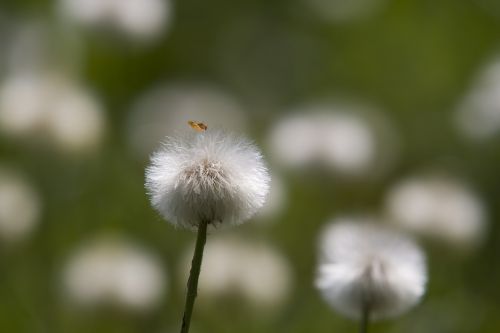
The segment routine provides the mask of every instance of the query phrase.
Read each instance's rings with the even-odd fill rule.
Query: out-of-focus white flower
[[[25,136],[41,129],[46,115],[47,101],[50,89],[45,84],[44,80],[40,77],[23,74],[6,79],[0,86],[0,128],[4,133],[14,136]]]
[[[17,241],[28,235],[32,231],[39,221],[41,209],[40,199],[36,192],[28,182],[16,173],[2,168],[0,171],[0,239],[7,241]]]
[[[272,155],[280,164],[294,168],[300,168],[318,164],[328,169],[332,169],[337,172],[348,176],[360,175],[369,171],[373,174],[381,164],[381,160],[387,157],[383,150],[392,146],[383,141],[376,126],[378,123],[362,116],[365,114],[359,109],[347,106],[335,106],[314,107],[309,108],[304,111],[279,121],[271,133],[270,144]]]
[[[321,148],[318,146],[320,129],[316,127],[320,122],[315,120],[316,117],[305,114],[299,114],[279,121],[272,131],[270,141],[270,146],[273,157],[277,159],[281,163],[293,167],[300,167],[314,162],[321,157]]]
[[[221,225],[236,225],[242,223],[254,215],[264,204],[269,188],[270,178],[261,154],[255,146],[246,139],[218,131],[210,129],[202,133],[196,133],[180,138],[169,137],[161,148],[151,157],[151,163],[146,172],[146,186],[151,198],[152,205],[170,222],[177,226],[195,230],[202,220],[208,221],[211,228]]]
[[[174,84],[167,86],[161,86],[147,92],[135,102],[128,120],[128,132],[130,144],[135,152],[140,156],[148,156],[157,143],[167,135],[173,135],[182,130],[187,128],[187,121],[192,120],[206,122],[209,128],[230,128],[238,132],[245,132],[247,121],[241,106],[231,96],[216,88],[207,85],[197,84]]]
[[[119,4],[119,9],[116,14],[117,24],[126,32],[133,36],[140,38],[146,38],[157,35],[165,26],[170,17],[171,5],[170,1],[164,0],[118,0]]]
[[[141,39],[147,39],[159,35],[169,23],[171,12],[171,2],[167,0],[60,0],[59,4],[62,14],[80,24],[93,27],[109,27],[115,29],[133,37]]]
[[[106,304],[121,306],[135,310],[145,310],[157,304],[165,292],[167,280],[164,269],[160,265],[156,258],[140,247],[122,240],[112,239],[105,239],[88,244],[77,251],[68,261],[63,272],[63,281],[67,295],[74,301],[85,306],[91,306]]]
[[[329,119],[322,119],[325,123],[324,131],[323,155],[325,159],[338,169],[344,172],[351,170],[355,172],[358,170],[366,170],[368,166],[374,163],[376,150],[376,138],[373,129],[365,122],[361,118],[357,118],[347,114],[339,114]]]
[[[52,102],[53,104],[50,109],[47,120],[47,124],[48,130],[54,141],[58,146],[67,151],[79,151],[88,150],[96,148],[101,141],[104,133],[104,122],[103,111],[97,101],[91,94],[80,88],[76,87],[69,87],[62,91]]]
[[[73,19],[83,24],[89,25],[93,25],[102,23],[112,12],[115,1],[111,0],[61,0],[59,4],[63,13]]]
[[[487,139],[500,132],[500,59],[497,59],[485,68],[478,76],[471,90],[465,97],[459,106],[455,114],[456,123],[463,134],[472,139],[481,140]]]
[[[292,281],[289,264],[282,255],[272,248],[260,243],[249,242],[243,239],[227,237],[219,237],[208,243],[205,249],[203,267],[199,282],[199,292],[202,297],[223,297],[235,294],[241,297],[251,305],[264,306],[268,309],[282,304],[290,292]],[[189,265],[192,249],[186,252],[181,271],[184,277],[188,272]]]
[[[8,135],[18,137],[30,137],[37,136],[43,139],[48,137],[50,141],[65,151],[80,151],[95,148],[101,140],[104,132],[104,118],[102,109],[96,99],[83,88],[73,81],[63,76],[50,73],[43,73],[27,72],[20,74],[13,75],[5,80],[0,86],[0,130]]]
[[[476,245],[483,237],[486,226],[486,212],[479,198],[463,184],[448,178],[433,176],[426,176],[410,178],[401,182],[389,191],[386,202],[386,206],[391,221],[413,232],[445,240],[455,245],[464,246]]]
[[[340,23],[347,23],[358,20],[367,18],[377,13],[383,6],[386,1],[384,0],[351,0],[347,1],[339,0],[305,0],[307,4],[320,18],[326,21]]]
[[[377,319],[391,317],[401,314],[417,304],[424,293],[427,278],[425,256],[418,246],[410,239],[403,235],[373,222],[352,222],[358,219],[346,218],[340,218],[325,228],[320,239],[320,253],[318,273],[316,281],[316,285],[324,299],[333,307],[341,313],[352,318],[359,318],[364,308],[368,307],[371,318]]]

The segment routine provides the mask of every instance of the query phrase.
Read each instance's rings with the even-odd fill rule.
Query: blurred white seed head
[[[105,125],[103,110],[96,98],[85,89],[69,78],[62,75],[45,72],[23,72],[8,77],[0,86],[0,131],[11,137],[20,138],[42,139],[51,143],[65,152],[79,152],[95,149],[101,141],[103,136]]]
[[[163,145],[151,158],[151,164],[146,171],[146,187],[150,195],[152,204],[163,217],[176,226],[195,230],[202,220],[208,221],[212,227],[241,224],[250,218],[264,205],[269,189],[270,178],[262,156],[257,147],[244,138],[214,130],[209,129],[202,133],[193,133],[187,136],[178,138],[168,137]]]
[[[456,180],[449,178],[434,176],[422,176],[406,179],[397,184],[389,191],[386,201],[387,211],[391,221],[410,231],[423,235],[446,241],[451,244],[462,247],[468,247],[476,245],[484,238],[487,221],[486,211],[480,199],[464,184]]]
[[[66,295],[77,304],[84,306],[111,305],[118,306],[132,310],[147,310],[159,302],[165,292],[167,281],[164,269],[160,265],[158,259],[137,245],[119,239],[103,239],[88,244],[77,250],[69,259],[63,270],[63,281]]]
[[[396,316],[408,310],[418,303],[425,291],[427,276],[426,271],[425,256],[418,246],[410,239],[405,236],[369,220],[346,218],[341,218],[335,220],[324,229],[320,238],[320,254],[316,285],[324,299],[334,308],[341,313],[352,318],[359,318],[365,305],[369,307],[371,318],[378,319]]]
[[[455,115],[456,124],[461,132],[467,137],[471,139],[481,141],[490,138],[500,132],[500,58],[497,58],[479,73],[470,90],[463,99],[457,109]]]
[[[58,146],[65,151],[71,152],[76,151],[86,151],[96,149],[102,140],[105,126],[105,122],[102,108],[93,95],[81,88],[74,86],[64,90],[60,91],[58,96],[53,101],[47,119],[47,129],[53,140]]]
[[[166,135],[170,136],[179,132],[179,125],[184,126],[189,119],[209,122],[211,128],[230,128],[238,132],[246,132],[247,119],[241,106],[232,96],[217,88],[206,84],[186,83],[176,83],[165,86],[160,86],[147,92],[138,98],[134,104],[128,118],[128,134],[131,147],[138,156],[148,156],[157,144]]]
[[[136,38],[147,38],[158,35],[166,26],[169,23],[171,14],[171,2],[168,0],[118,0],[119,6],[116,15],[116,23],[123,31]]]
[[[103,21],[109,16],[113,9],[114,1],[110,0],[61,0],[59,4],[61,9],[62,13],[70,18],[75,20],[82,24],[89,25],[93,25],[98,24]]]
[[[380,132],[389,132],[377,113],[346,104],[311,107],[279,121],[273,129],[270,136],[270,149],[277,163],[290,168],[302,168],[317,165],[345,176],[358,176],[369,173],[374,174],[390,157],[388,153],[392,148],[392,144],[383,138]]]
[[[0,168],[0,240],[7,242],[13,242],[18,241],[26,237],[35,228],[39,221],[41,210],[41,204],[40,199],[37,193],[29,183],[22,177],[16,173],[6,169]]]
[[[7,78],[4,82],[0,83],[0,130],[8,135],[18,137],[28,135],[42,128],[47,104],[48,88],[46,87],[42,78],[29,75],[23,74]]]
[[[233,295],[240,297],[250,305],[254,305],[258,307],[273,308],[282,304],[290,293],[292,281],[289,264],[283,256],[273,248],[261,243],[257,243],[235,237],[218,237],[207,243],[204,254],[203,267],[199,283],[199,292],[202,299],[209,298],[219,299]],[[186,251],[182,262],[181,281],[184,281],[189,271],[192,247]]]
[[[171,2],[168,0],[60,0],[59,3],[60,10],[63,16],[72,20],[81,25],[96,28],[104,27],[111,28],[133,38],[140,39],[150,39],[159,35],[169,24],[171,17]]]

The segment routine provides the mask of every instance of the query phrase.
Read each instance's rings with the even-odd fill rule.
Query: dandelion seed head
[[[269,148],[275,161],[279,165],[293,170],[319,167],[323,170],[335,173],[343,178],[351,178],[373,176],[381,173],[393,162],[396,146],[392,129],[383,115],[373,108],[353,103],[338,102],[331,104],[323,104],[311,105],[296,111],[277,122],[270,132],[269,141]]]
[[[204,220],[209,222],[211,228],[223,225],[237,225],[252,217],[264,204],[269,188],[270,178],[261,154],[254,145],[245,139],[215,130],[209,130],[202,133],[196,133],[180,138],[167,138],[165,144],[151,157],[151,163],[146,172],[146,187],[149,192],[152,204],[161,215],[176,226],[192,229],[196,229],[199,223]]]
[[[416,176],[402,181],[389,190],[386,202],[387,211],[391,221],[411,232],[437,239],[443,240],[452,245],[463,247],[476,246],[483,239],[487,225],[487,216],[486,211],[481,201],[476,194],[460,181],[446,177],[434,176]]]
[[[0,131],[11,137],[22,139],[31,138],[52,144],[65,153],[96,150],[101,142],[105,129],[105,114],[103,108],[97,99],[85,88],[67,76],[56,72],[26,72],[14,74],[8,77],[0,85]]]
[[[169,25],[171,18],[171,3],[167,0],[60,0],[58,3],[59,9],[63,17],[83,26],[94,28],[110,28],[118,32],[135,39],[142,40],[150,39],[159,35]]]
[[[324,299],[333,307],[341,313],[352,318],[359,318],[364,307],[368,305],[370,309],[370,314],[373,319],[391,317],[401,314],[417,304],[424,293],[427,278],[424,254],[412,240],[403,235],[371,222],[355,222],[351,219],[344,219],[326,226],[320,240],[320,259],[316,285]]]
[[[221,299],[236,295],[249,304],[268,310],[282,304],[287,298],[292,288],[292,276],[289,264],[282,254],[272,247],[265,244],[253,242],[238,237],[216,236],[206,246],[204,255],[203,272],[200,277],[199,290],[201,298]],[[183,275],[181,280],[184,281],[189,269],[193,248],[189,248],[184,257],[181,271]]]
[[[500,132],[500,58],[498,57],[480,71],[471,87],[458,106],[454,116],[455,123],[462,134],[469,139],[481,142],[492,138]]]
[[[84,89],[76,86],[71,88],[60,91],[58,97],[52,102],[52,106],[47,116],[46,123],[47,128],[55,144],[60,148],[66,152],[77,152],[93,150],[97,148],[101,142],[105,131],[105,119],[103,109],[96,98]]]
[[[167,278],[156,257],[135,244],[119,239],[106,239],[90,242],[75,252],[69,259],[63,270],[63,281],[66,293],[72,301],[83,306],[95,306],[103,304],[109,304],[124,307],[131,310],[143,310],[148,309],[157,304],[165,290]]]
[[[5,133],[12,136],[23,136],[32,134],[43,126],[47,96],[49,91],[41,78],[30,75],[23,74],[6,79],[0,84],[0,129]]]
[[[35,190],[23,177],[12,171],[0,167],[0,239],[13,242],[21,239],[28,235],[35,227],[38,224],[41,213],[41,203],[38,194]]]

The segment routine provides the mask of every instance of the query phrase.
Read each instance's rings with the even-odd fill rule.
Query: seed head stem
[[[183,318],[182,320],[181,333],[188,333],[189,331],[192,313],[193,311],[195,299],[197,295],[198,281],[200,273],[202,260],[203,256],[204,247],[206,242],[208,221],[201,221],[198,227],[198,230],[196,244],[192,261],[190,273],[187,285],[187,292],[185,305]]]
[[[368,329],[370,313],[370,307],[368,302],[365,302],[367,303],[363,306],[362,311],[359,329],[359,333],[368,333]]]

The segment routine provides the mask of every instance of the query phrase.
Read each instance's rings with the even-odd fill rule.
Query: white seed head
[[[359,318],[364,307],[368,306],[370,310],[370,317],[376,319],[396,316],[406,311],[419,302],[424,293],[427,278],[424,254],[412,240],[396,232],[380,226],[372,222],[353,222],[348,219],[340,219],[338,223],[333,223],[327,226],[320,239],[320,259],[316,285],[325,300],[333,307],[341,313],[352,318]]]
[[[271,131],[269,138],[269,146],[272,156],[279,165],[292,169],[303,169],[318,166],[322,169],[334,172],[340,176],[350,178],[377,174],[384,170],[393,160],[395,148],[393,133],[389,124],[383,116],[373,108],[359,104],[336,102],[338,103],[312,105],[298,110],[280,120]]]
[[[470,190],[467,186],[459,181],[444,177],[432,176],[416,176],[400,182],[389,191],[386,203],[387,211],[391,221],[411,232],[445,241],[451,245],[470,248],[479,245],[484,238],[487,225],[487,213],[481,201],[474,192]]]
[[[301,113],[294,115],[279,122],[271,135],[271,147],[278,160],[283,164],[293,167],[299,167],[310,164],[321,164],[334,169],[342,173],[359,173],[370,167],[374,162],[377,148],[375,133],[366,120],[356,114],[325,107],[313,109],[308,113]]]
[[[106,27],[133,38],[138,39],[149,39],[158,36],[169,24],[171,20],[171,2],[167,0],[59,0],[58,5],[61,13],[63,17],[81,25],[96,28]]]
[[[251,242],[245,239],[224,236],[220,237],[216,237],[207,243],[204,253],[203,271],[200,277],[199,286],[199,293],[202,298],[221,299],[225,297],[235,295],[248,303],[268,310],[284,303],[292,288],[292,278],[289,264],[282,254],[272,247],[261,243]],[[185,254],[180,271],[182,275],[180,280],[184,284],[185,279],[189,272],[193,248],[189,247]]]
[[[116,25],[133,37],[145,39],[159,35],[161,32],[170,21],[171,11],[171,2],[163,0],[119,0],[116,6]]]
[[[157,304],[164,292],[167,278],[156,257],[134,244],[118,239],[105,239],[90,243],[80,249],[70,258],[63,271],[63,281],[66,293],[72,301],[84,306],[94,306],[102,304],[111,304],[125,307],[131,310],[145,310]]]
[[[461,133],[467,138],[478,141],[483,141],[492,138],[500,132],[500,58],[497,56],[493,61],[480,71],[471,87],[458,106],[454,115],[456,124]]]
[[[46,127],[52,139],[57,146],[66,152],[83,152],[92,150],[97,148],[101,142],[105,131],[105,119],[103,110],[97,99],[93,95],[82,88],[68,85],[67,89],[61,89],[52,102],[51,108],[46,119]]]
[[[75,20],[80,23],[88,25],[94,25],[99,23],[108,18],[112,12],[114,1],[110,0],[60,0],[59,5],[60,9],[65,17]]]
[[[44,83],[44,80],[38,77],[24,74],[7,78],[0,84],[0,130],[12,136],[24,136],[40,129],[43,125],[49,90]]]
[[[66,153],[89,151],[96,149],[101,142],[105,129],[105,118],[104,111],[98,100],[86,89],[70,78],[57,73],[47,72],[35,72],[15,73],[0,84],[0,131],[13,137],[26,138],[26,137],[49,141]]]
[[[27,236],[38,224],[41,212],[41,204],[39,196],[29,183],[19,175],[14,172],[0,168],[0,241],[10,241],[15,242]]]
[[[168,138],[161,149],[154,154],[151,159],[151,164],[146,171],[146,187],[150,195],[152,204],[163,217],[176,226],[195,230],[202,220],[208,221],[211,228],[224,225],[236,225],[242,223],[254,215],[264,204],[269,188],[270,178],[261,154],[255,146],[245,139],[230,134],[209,130],[202,133],[197,133],[181,138]]]

